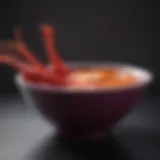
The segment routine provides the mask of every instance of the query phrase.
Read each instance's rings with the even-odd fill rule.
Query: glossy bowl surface
[[[139,67],[121,64],[113,63],[106,63],[98,62],[92,63],[88,62],[84,63],[80,63],[68,63],[72,67],[109,67],[107,66],[113,67],[117,66],[121,68],[127,69],[129,71],[134,72],[135,75],[140,77],[141,81],[135,84],[128,87],[109,88],[97,89],[68,89],[64,88],[47,86],[38,84],[29,84],[24,81],[21,75],[17,75],[15,79],[16,83],[25,97],[27,97],[27,101],[31,101],[38,110],[52,123],[56,123],[60,129],[60,133],[65,137],[69,138],[84,139],[91,139],[100,138],[106,136],[109,132],[113,125],[117,123],[135,104],[139,102],[144,91],[153,78],[152,74],[148,71]]]

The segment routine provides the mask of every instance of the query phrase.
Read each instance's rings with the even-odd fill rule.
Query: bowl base
[[[59,137],[63,138],[62,139],[81,140],[98,140],[106,138],[110,135],[109,132],[110,131],[96,132],[85,133],[75,132],[77,133],[73,132],[65,132],[67,131],[63,132],[65,131],[59,133]]]

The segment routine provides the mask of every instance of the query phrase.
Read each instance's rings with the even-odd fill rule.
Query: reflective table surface
[[[56,127],[50,126],[38,113],[34,108],[23,105],[23,100],[18,96],[9,95],[11,96],[5,96],[0,98],[0,160],[69,160],[79,160],[102,159],[129,160],[160,160],[160,124],[159,126],[160,118],[160,97],[156,97],[148,99],[143,101],[138,105],[131,111],[114,127],[112,132],[110,136],[103,140],[91,141],[68,141],[57,137]]]

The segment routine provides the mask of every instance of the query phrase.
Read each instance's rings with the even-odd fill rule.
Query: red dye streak
[[[19,28],[15,30],[14,31],[15,39],[15,43],[20,54],[21,54],[28,60],[28,64],[12,56],[6,55],[0,55],[0,63],[6,64],[10,66],[23,75],[23,77],[26,81],[34,83],[43,83],[55,85],[59,85],[63,86],[66,85],[66,75],[67,77],[69,73],[69,69],[66,66],[63,61],[59,56],[57,49],[56,51],[54,36],[54,28],[49,25],[43,25],[41,28],[42,35],[44,43],[48,56],[48,57],[51,62],[52,69],[50,69],[39,61],[39,60],[35,58],[33,53],[28,49],[23,41],[22,37],[22,33],[20,29]]]

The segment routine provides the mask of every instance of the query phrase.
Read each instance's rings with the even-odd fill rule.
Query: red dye
[[[53,27],[49,25],[42,25],[40,28],[41,33],[43,38],[45,48],[47,52],[48,58],[50,60],[51,64],[51,69],[50,69],[45,65],[41,63],[27,47],[23,40],[22,31],[18,28],[14,30],[15,44],[18,51],[27,61],[27,63],[15,57],[7,55],[0,55],[0,63],[2,63],[7,64],[15,69],[22,74],[25,80],[30,82],[41,83],[45,83],[55,85],[66,85],[65,78],[69,73],[69,70],[60,57],[57,50],[55,46],[55,38],[54,40],[55,35],[55,31]]]

